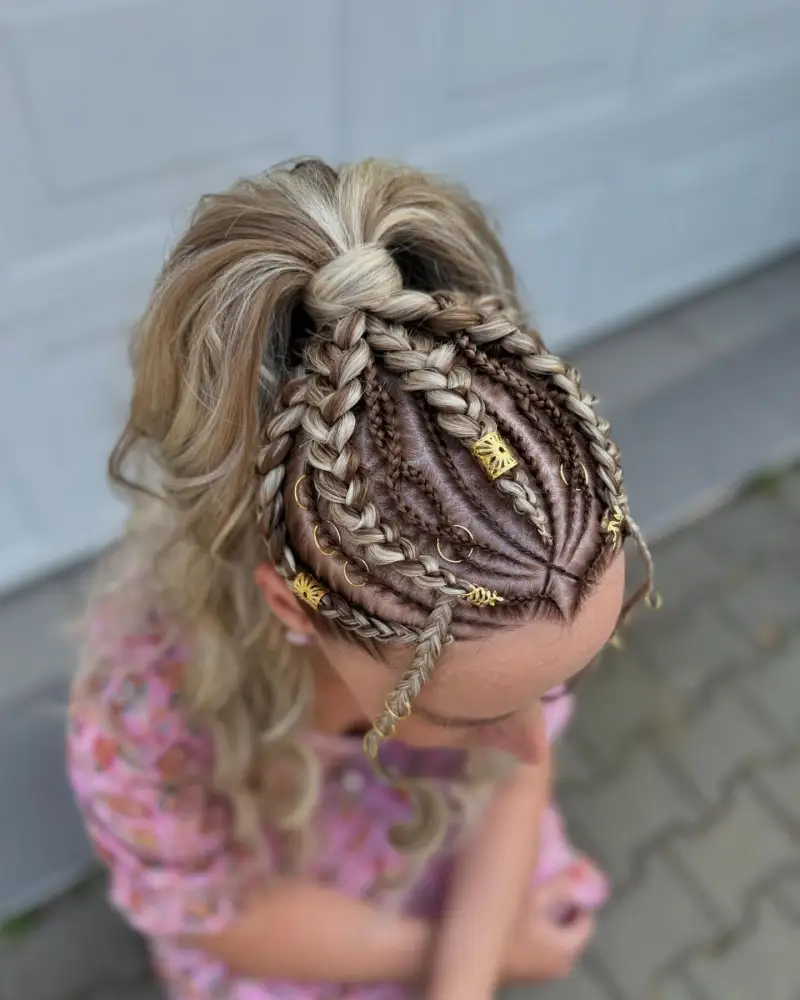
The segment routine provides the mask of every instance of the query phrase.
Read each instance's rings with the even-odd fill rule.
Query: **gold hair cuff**
[[[315,610],[318,609],[322,601],[327,595],[329,591],[313,577],[309,573],[300,572],[294,578],[291,584],[291,589],[296,596]]]
[[[489,479],[494,480],[515,468],[519,464],[510,447],[498,432],[494,431],[487,434],[472,444],[471,453],[480,463]]]
[[[477,608],[488,607],[493,607],[498,603],[503,603],[505,599],[496,592],[480,586],[472,586],[470,590],[461,597],[462,600]]]

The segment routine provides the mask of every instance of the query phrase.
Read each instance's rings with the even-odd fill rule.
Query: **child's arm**
[[[427,921],[382,913],[374,907],[344,894],[311,882],[280,880],[254,896],[242,915],[221,933],[181,938],[186,945],[204,951],[239,975],[256,978],[355,983],[397,982],[406,984],[425,982],[434,932]]]
[[[458,861],[444,916],[437,938],[428,994],[429,1000],[488,1000],[507,971],[507,957],[537,854],[539,822],[549,794],[549,763],[537,766],[518,766],[495,790],[471,837],[465,844]]]

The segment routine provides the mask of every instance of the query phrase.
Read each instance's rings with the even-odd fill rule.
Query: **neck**
[[[314,647],[311,653],[311,661],[314,691],[312,711],[312,723],[314,731],[331,734],[340,734],[356,728],[366,727],[370,726],[370,721],[360,708],[347,687],[325,657],[323,651],[318,647]]]

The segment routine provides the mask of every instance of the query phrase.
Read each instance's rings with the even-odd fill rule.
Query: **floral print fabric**
[[[210,957],[181,943],[181,936],[220,932],[236,918],[247,892],[286,867],[285,846],[277,831],[265,827],[257,844],[244,846],[235,840],[229,803],[209,789],[214,750],[207,735],[195,729],[182,711],[180,693],[186,662],[180,646],[165,646],[159,634],[146,632],[107,644],[97,637],[89,644],[93,670],[73,688],[68,739],[69,773],[90,839],[109,872],[111,903],[149,940],[156,967],[171,1000],[326,1000],[347,996],[361,1000],[400,1000],[407,992],[392,985],[347,990],[333,985],[254,981],[235,976]],[[303,872],[318,881],[387,909],[434,916],[442,903],[453,850],[447,845],[418,871],[389,845],[387,830],[409,816],[407,797],[382,783],[363,756],[359,738],[312,735],[311,739],[324,764],[324,781],[313,823],[313,850]],[[438,783],[445,794],[454,787],[465,758],[457,751],[418,750],[394,742],[386,747],[390,767],[404,774],[422,774]],[[538,878],[548,877],[575,860],[554,807],[545,816]],[[582,888],[582,905],[598,906],[607,894],[604,880],[591,872]],[[547,705],[548,726],[555,737],[570,716],[568,697]]]

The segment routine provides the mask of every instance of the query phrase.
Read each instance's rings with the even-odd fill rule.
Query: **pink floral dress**
[[[93,639],[89,653],[97,668],[73,689],[68,738],[69,775],[93,845],[110,872],[110,902],[149,940],[156,969],[171,1000],[331,1000],[342,997],[375,1000],[399,1000],[408,994],[392,984],[354,989],[328,984],[262,981],[235,976],[217,961],[182,944],[182,935],[220,932],[237,917],[245,892],[287,866],[285,850],[277,831],[265,827],[258,843],[246,847],[235,840],[229,804],[209,788],[214,755],[208,737],[194,728],[182,710],[180,693],[186,658],[178,647],[165,648],[159,635],[144,633],[111,643]],[[389,845],[388,827],[409,817],[408,798],[381,782],[363,756],[359,738],[310,735],[324,766],[324,783],[313,821],[313,855],[305,862],[304,875],[388,910],[435,916],[443,898],[454,849],[445,847],[418,871]],[[465,757],[456,750],[416,750],[399,743],[390,744],[387,763],[400,772],[433,778],[447,794],[459,777]],[[544,817],[543,844],[536,880],[550,877],[575,860],[554,807]],[[602,903],[608,890],[602,877],[589,871],[584,885],[576,883],[576,905],[595,907]],[[553,737],[565,725],[571,710],[566,696],[548,705],[548,723]]]

